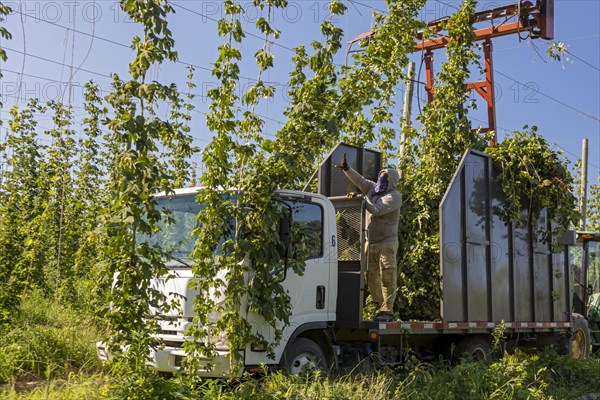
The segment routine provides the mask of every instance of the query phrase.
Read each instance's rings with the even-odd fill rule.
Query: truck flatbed
[[[489,333],[494,330],[499,329],[510,332],[550,332],[571,327],[571,322],[467,322],[451,322],[449,323],[439,322],[377,322],[369,322],[370,329],[378,329],[380,335],[384,335],[404,333],[417,334],[428,334],[455,333],[459,334],[472,333]]]

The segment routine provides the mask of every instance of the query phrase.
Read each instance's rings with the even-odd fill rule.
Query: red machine
[[[475,30],[475,41],[484,41],[483,47],[486,76],[484,80],[467,84],[467,88],[475,91],[487,102],[488,120],[488,127],[481,128],[482,132],[496,131],[496,117],[494,97],[494,79],[492,57],[492,38],[514,34],[528,33],[529,37],[534,38],[553,39],[554,31],[554,0],[537,0],[535,5],[529,1],[520,1],[516,4],[496,8],[475,13],[475,24],[490,22],[491,26]],[[450,18],[445,17],[427,23],[426,29],[437,37],[425,40],[421,34],[417,35],[414,50],[423,52],[423,58],[426,68],[426,83],[425,88],[428,94],[428,101],[433,100],[433,50],[446,47],[450,39],[443,31],[443,23]],[[360,35],[349,43],[349,54],[353,44],[364,39],[369,39],[376,36],[376,32],[367,32]],[[491,145],[496,141],[495,133]]]

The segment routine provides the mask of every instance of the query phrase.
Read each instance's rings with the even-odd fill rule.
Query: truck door
[[[285,200],[292,210],[292,229],[291,245],[292,251],[295,255],[302,254],[306,262],[304,274],[296,274],[290,267],[282,283],[289,294],[292,307],[292,314],[290,318],[290,327],[292,331],[297,327],[305,323],[329,320],[331,296],[335,296],[336,290],[332,290],[330,286],[330,273],[332,259],[337,259],[329,254],[335,246],[335,238],[330,237],[330,228],[325,222],[325,210],[329,211],[325,203],[322,199],[315,197],[311,199],[303,198],[290,198]],[[330,238],[328,242],[325,238]]]
[[[283,336],[283,343],[276,351],[276,361],[280,357],[290,336],[300,327],[309,323],[321,323],[335,319],[335,303],[337,287],[332,290],[330,283],[330,272],[337,264],[337,249],[334,238],[329,232],[336,232],[328,225],[326,216],[335,215],[335,211],[327,200],[318,196],[309,196],[295,192],[282,193],[280,198],[289,212],[289,222],[290,246],[288,252],[288,264],[285,272],[281,273],[280,281],[284,289],[290,295],[291,313],[289,320],[289,326],[285,328]],[[270,341],[274,339],[273,329],[265,323],[263,317],[253,314],[249,314],[248,319],[257,333]],[[272,361],[265,357],[264,351],[254,351],[250,348],[246,350],[245,359],[247,365],[256,365],[260,363]],[[290,260],[300,254],[304,256],[305,264],[304,273],[296,273],[290,264]],[[335,253],[332,258],[331,252]]]

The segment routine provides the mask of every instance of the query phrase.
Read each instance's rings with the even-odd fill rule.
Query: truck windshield
[[[160,231],[150,235],[140,235],[138,238],[138,243],[146,242],[151,246],[156,245],[160,246],[163,250],[169,253],[171,257],[167,262],[167,267],[184,266],[190,266],[191,262],[190,255],[194,249],[196,239],[192,232],[198,225],[196,215],[204,208],[204,204],[200,204],[195,201],[196,193],[191,193],[169,197],[161,197],[156,199],[158,204],[156,208],[161,211],[162,217],[159,223]]]
[[[197,236],[192,233],[198,226],[197,215],[206,205],[195,202],[196,192],[165,197],[156,197],[157,208],[161,213],[161,218],[158,224],[158,231],[148,235],[138,235],[137,244],[146,243],[151,247],[158,246],[168,254],[165,266],[173,268],[191,267],[193,263],[192,253],[195,247]],[[286,201],[294,212],[292,213],[295,248],[307,250],[306,258],[313,258],[322,256],[322,209],[319,205],[300,201],[294,199]],[[213,249],[213,253],[217,258],[223,254],[222,246],[227,239],[231,239],[234,233],[234,224],[230,221],[230,229],[225,232]],[[236,199],[230,192],[222,195],[224,199]]]

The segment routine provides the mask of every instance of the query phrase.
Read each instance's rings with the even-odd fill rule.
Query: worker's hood
[[[397,185],[399,181],[399,173],[394,169],[389,168],[391,169],[384,169],[380,171],[379,176],[382,172],[386,172],[388,175],[388,186],[387,191],[393,190],[397,188]]]

